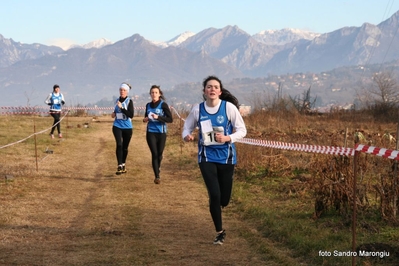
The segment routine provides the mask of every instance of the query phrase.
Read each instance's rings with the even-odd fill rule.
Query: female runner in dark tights
[[[194,140],[192,133],[197,126],[199,130],[198,153],[198,159],[199,167],[208,191],[209,199],[209,208],[211,215],[217,234],[213,244],[223,244],[225,239],[226,235],[222,222],[222,209],[228,205],[230,200],[232,190],[234,169],[236,162],[236,151],[234,143],[245,136],[247,131],[242,117],[239,111],[239,107],[237,98],[224,88],[220,79],[214,76],[209,76],[203,82],[203,93],[205,100],[204,102],[194,106],[185,121],[182,136],[185,141],[190,141]]]
[[[62,138],[62,136],[60,124],[60,118],[62,106],[65,104],[65,100],[63,95],[60,91],[60,89],[59,85],[55,84],[53,87],[53,92],[49,94],[45,101],[45,103],[49,105],[50,107],[50,113],[54,120],[50,134],[50,138],[54,139],[54,132],[56,128],[58,133],[59,138]]]
[[[120,95],[116,102],[113,113],[112,113],[111,117],[115,119],[113,125],[112,130],[116,143],[116,156],[118,165],[116,173],[118,175],[122,174],[127,172],[126,167],[126,160],[128,153],[128,149],[130,141],[132,137],[133,131],[132,119],[134,115],[134,109],[133,102],[128,95],[131,88],[130,84],[126,83],[122,83],[119,87],[119,93]]]
[[[162,91],[159,86],[153,85],[150,89],[150,94],[152,101],[146,104],[145,116],[142,122],[147,122],[146,138],[152,157],[152,165],[155,178],[154,181],[155,184],[160,184],[160,171],[161,163],[163,156],[163,151],[165,146],[166,140],[167,127],[166,123],[170,123],[174,121],[173,120],[171,112],[166,102]]]

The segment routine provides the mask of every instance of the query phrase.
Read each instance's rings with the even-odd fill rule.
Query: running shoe
[[[51,139],[54,139],[54,135],[50,133],[49,136],[50,134]]]
[[[120,164],[120,166],[118,166],[116,173],[116,175],[119,175],[123,173],[123,168]]]
[[[126,173],[127,171],[125,165],[122,165],[122,173]]]
[[[58,135],[59,138],[62,138],[62,134],[60,132]]]
[[[156,184],[160,184],[161,182],[160,178],[158,177],[154,179],[154,183]]]
[[[222,245],[225,239],[226,235],[225,230],[221,231],[223,232],[218,233],[216,237],[213,242],[213,244],[215,244]]]

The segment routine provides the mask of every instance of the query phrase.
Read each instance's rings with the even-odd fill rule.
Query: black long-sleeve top
[[[132,118],[134,117],[134,107],[133,102],[130,98],[130,100],[128,104],[128,108],[126,109],[121,109],[121,112],[125,114],[127,117]],[[122,102],[123,102],[127,99],[125,98],[119,97],[119,101]]]
[[[172,114],[168,105],[166,102],[163,102],[161,106],[162,109],[164,113],[164,116],[158,116],[158,121],[166,123],[172,123],[173,121],[173,119]],[[161,100],[157,100],[159,101],[153,102],[152,101],[149,103],[151,108],[154,108],[159,105],[159,104]],[[147,108],[148,104],[146,105],[145,116],[143,117],[148,117],[147,113],[148,109]]]

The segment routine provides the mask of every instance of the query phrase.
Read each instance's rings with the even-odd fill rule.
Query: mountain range
[[[252,92],[254,87],[273,92],[276,88],[275,76],[280,77],[278,83],[285,83],[294,95],[302,92],[293,88],[288,81],[295,74],[320,74],[351,66],[356,67],[389,63],[392,69],[398,66],[392,63],[399,59],[399,37],[397,33],[399,26],[399,12],[377,25],[365,22],[361,27],[344,27],[328,33],[319,34],[295,29],[266,30],[251,36],[237,26],[229,25],[220,29],[208,28],[198,33],[186,32],[164,43],[150,41],[137,34],[113,43],[105,39],[98,40],[84,46],[74,46],[67,50],[58,47],[39,44],[25,44],[0,36],[0,106],[12,106],[41,105],[55,83],[59,84],[69,104],[74,105],[86,105],[117,96],[119,84],[124,81],[129,82],[133,88],[132,94],[137,99],[148,100],[148,90],[152,84],[160,85],[166,94],[178,91],[185,87],[195,90],[191,93],[200,95],[201,89],[200,82],[207,76],[211,74],[219,76],[225,84],[240,83],[241,94]],[[346,77],[348,83],[336,85],[327,80],[317,93],[335,88],[337,99],[343,98],[349,100],[354,97],[354,92],[338,88],[358,86],[359,81]],[[174,102],[191,102],[186,98],[178,99],[178,94]],[[248,86],[242,85],[243,80],[247,80]],[[335,101],[333,94],[330,100]],[[307,84],[298,88],[306,88]],[[345,96],[338,94],[346,92]],[[274,83],[269,80],[274,78]]]

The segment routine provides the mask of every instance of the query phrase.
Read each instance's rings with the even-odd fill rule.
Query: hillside
[[[0,93],[4,94],[0,99],[0,105],[12,106],[31,105],[40,105],[55,83],[59,84],[70,104],[92,104],[105,98],[110,99],[117,94],[117,86],[122,82],[128,82],[133,85],[135,97],[146,93],[152,84],[160,85],[166,90],[171,90],[183,84],[198,83],[211,74],[219,76],[225,83],[238,79],[250,79],[255,81],[278,77],[278,83],[284,86],[284,92],[292,96],[297,94],[297,89],[312,86],[316,94],[323,98],[324,104],[336,103],[345,104],[352,100],[356,87],[363,86],[363,80],[358,80],[351,73],[333,79],[323,76],[324,82],[320,82],[320,76],[324,73],[347,68],[365,67],[370,69],[372,65],[380,65],[382,69],[387,69],[390,63],[396,74],[398,64],[391,64],[399,59],[399,52],[394,47],[398,46],[399,37],[396,33],[399,23],[399,11],[387,19],[376,25],[365,22],[361,27],[345,27],[323,34],[313,34],[302,31],[285,30],[264,32],[262,36],[252,36],[235,25],[228,25],[222,28],[207,28],[193,35],[188,35],[172,45],[160,46],[147,40],[137,33],[111,44],[86,49],[82,48],[74,48],[66,51],[38,44],[22,44],[0,36]],[[290,82],[290,77],[311,74],[318,76],[319,80]],[[268,92],[275,90],[275,80],[265,82],[263,89]],[[243,87],[238,94],[244,94],[253,90],[249,87]],[[188,102],[183,98],[177,98],[178,102]],[[365,75],[365,79],[370,79],[373,75]]]

